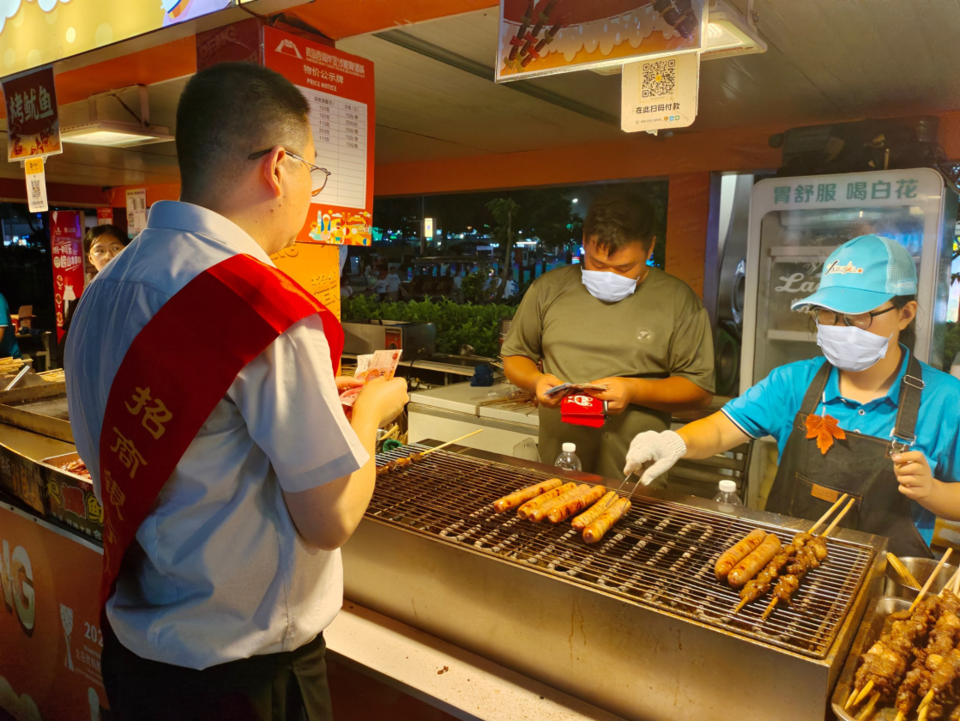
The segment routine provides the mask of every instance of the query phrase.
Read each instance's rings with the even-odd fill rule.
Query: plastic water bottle
[[[567,442],[562,444],[562,452],[555,461],[555,466],[562,469],[576,471],[582,471],[582,465],[580,460],[576,454],[576,444]]]
[[[738,506],[744,506],[737,494],[737,490],[736,483],[731,480],[724,480],[719,482],[719,492],[713,499],[714,501],[722,504]]]

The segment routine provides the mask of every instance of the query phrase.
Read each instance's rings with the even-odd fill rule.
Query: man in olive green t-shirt
[[[708,316],[696,294],[683,282],[647,264],[656,240],[653,234],[654,212],[644,199],[612,194],[594,201],[584,225],[584,257],[582,266],[574,265],[548,272],[532,284],[518,309],[502,349],[506,375],[516,386],[535,391],[540,405],[539,449],[541,461],[552,465],[564,442],[575,442],[584,470],[614,479],[621,478],[629,443],[639,432],[668,430],[672,412],[706,407],[712,400],[714,373],[712,333]],[[605,384],[608,390],[589,393],[608,402],[609,419],[602,428],[596,429],[562,423],[559,408],[561,397],[544,395],[545,391],[563,382]],[[536,365],[543,360],[543,373]]]

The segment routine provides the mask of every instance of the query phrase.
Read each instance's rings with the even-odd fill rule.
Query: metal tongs
[[[26,361],[23,365],[19,372],[4,389],[4,392],[12,390],[26,375],[31,369],[31,361]]]

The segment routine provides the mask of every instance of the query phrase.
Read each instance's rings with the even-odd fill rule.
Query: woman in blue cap
[[[903,556],[928,556],[936,515],[952,521],[960,519],[960,429],[960,381],[917,360],[899,340],[917,316],[917,273],[911,255],[898,243],[872,234],[849,241],[828,256],[817,292],[792,304],[794,310],[807,310],[817,322],[817,341],[826,360],[819,358],[792,363],[773,370],[768,377],[715,414],[674,431],[644,433],[635,437],[628,452],[625,473],[640,472],[645,485],[683,459],[705,459],[755,438],[773,435],[781,452],[778,470],[765,510],[813,520],[819,518],[843,492],[857,500],[842,525],[890,538],[890,550]]]

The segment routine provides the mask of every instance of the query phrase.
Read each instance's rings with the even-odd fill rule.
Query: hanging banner
[[[30,212],[44,212],[48,210],[47,194],[45,184],[44,158],[42,157],[31,158],[24,161],[28,206]]]
[[[140,188],[138,189],[127,189],[126,194],[127,224],[129,238],[134,238],[146,227],[147,215],[146,188]]]
[[[704,0],[592,0],[585,2],[574,0],[500,0],[500,21],[496,81],[503,82],[532,77],[622,64],[633,59],[685,52],[700,52],[704,43]]]
[[[114,215],[112,207],[97,207],[97,221],[98,225],[108,224],[112,224]]]
[[[658,130],[691,126],[697,116],[700,63],[700,55],[696,53],[686,53],[627,64],[623,66],[621,83],[622,87],[621,127],[625,132],[647,131],[655,134]]]
[[[41,70],[4,81],[2,87],[5,100],[8,125],[8,161],[13,162],[32,157],[61,153],[62,151],[53,69],[48,67]]]
[[[305,226],[297,237],[297,242],[360,245],[371,245],[372,227],[374,148],[374,69],[371,61],[268,27],[264,27],[264,65],[283,75],[297,86],[310,103],[310,120],[316,151],[316,164],[328,171],[329,177],[318,170],[312,172],[314,191],[320,191],[314,196]]]
[[[99,721],[108,705],[101,674],[102,635],[100,631],[97,586],[102,566],[102,552],[90,543],[5,504],[0,505],[0,649],[0,717],[29,720],[54,719],[65,721]]]
[[[64,334],[64,322],[68,315],[71,305],[78,301],[83,290],[85,277],[84,273],[82,239],[83,235],[83,214],[75,211],[54,211],[51,215],[51,255],[53,264],[57,336],[58,342]]]

